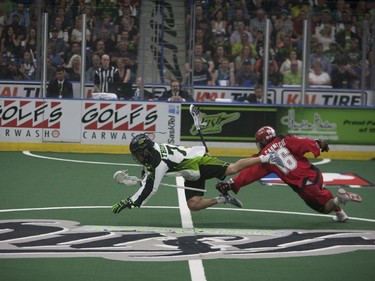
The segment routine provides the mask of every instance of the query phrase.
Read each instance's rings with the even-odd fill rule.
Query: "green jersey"
[[[204,184],[204,179],[215,177],[222,177],[228,164],[227,162],[217,159],[217,158],[206,155],[204,146],[198,146],[188,147],[165,144],[159,144],[155,143],[154,146],[155,152],[153,156],[153,165],[145,166],[140,188],[131,198],[135,204],[140,207],[146,203],[157,191],[164,176],[171,177],[181,176],[188,182],[203,183],[200,187],[204,188]],[[212,168],[208,174],[208,167],[221,167],[212,172]],[[202,175],[202,170],[207,175]],[[203,165],[206,169],[201,169]]]

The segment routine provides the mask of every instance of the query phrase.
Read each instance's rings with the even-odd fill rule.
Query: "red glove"
[[[226,182],[219,182],[216,184],[216,188],[220,193],[224,195],[228,194],[228,191],[232,190],[233,181],[231,180],[230,180]]]

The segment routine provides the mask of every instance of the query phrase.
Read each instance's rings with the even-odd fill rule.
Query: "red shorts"
[[[324,209],[326,204],[329,200],[333,199],[334,197],[330,190],[323,188],[323,180],[322,175],[320,175],[319,182],[315,184],[309,185],[308,185],[302,190],[296,193],[303,199],[308,206],[314,210],[320,213],[324,213]]]

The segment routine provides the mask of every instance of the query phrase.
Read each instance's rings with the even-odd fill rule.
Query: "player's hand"
[[[228,191],[231,190],[232,190],[232,186],[233,182],[234,181],[230,180],[226,182],[219,182],[216,184],[216,188],[220,193],[224,195],[228,194]]]
[[[318,142],[317,143],[322,153],[323,152],[328,152],[329,150],[329,146],[327,141],[326,140],[318,139],[314,141]]]
[[[128,198],[124,199],[117,203],[112,206],[112,209],[113,213],[120,213],[123,209],[128,208],[130,209],[131,208],[135,205],[134,204],[130,197],[126,197]]]
[[[284,167],[284,165],[283,161],[279,155],[276,151],[271,151],[269,154],[265,155],[261,155],[259,156],[261,161],[261,163],[269,163],[275,165],[279,165],[280,167]]]
[[[279,155],[276,151],[272,151],[268,154],[270,155],[270,159],[269,163],[275,165],[279,165],[280,167],[284,167],[284,163],[280,156]]]

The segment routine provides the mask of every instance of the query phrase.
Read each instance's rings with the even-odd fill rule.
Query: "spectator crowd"
[[[371,41],[367,46],[362,46],[362,40],[364,32],[364,21],[367,20],[370,32],[374,32],[372,24],[375,16],[375,1],[315,0],[308,1],[300,0],[277,0],[273,1],[261,0],[213,0],[211,1],[189,1],[186,7],[191,10],[187,15],[187,42],[194,37],[195,42],[194,61],[192,67],[185,66],[185,83],[215,85],[246,86],[254,87],[263,82],[264,46],[267,19],[270,19],[270,45],[268,66],[268,86],[279,87],[285,85],[301,85],[303,64],[307,63],[309,67],[308,80],[310,86],[327,86],[335,88],[357,89],[361,87],[361,77],[365,76],[365,88],[370,87],[370,81]],[[303,23],[311,13],[310,30],[311,35],[310,44],[310,51],[307,57],[307,62],[302,62],[303,44]],[[195,26],[195,34],[191,34],[189,26]],[[362,53],[362,47],[366,47],[364,60]]]
[[[308,56],[309,74],[309,85],[330,86],[337,88],[357,89],[361,87],[361,77],[365,76],[366,88],[370,86],[371,43],[362,46],[364,21],[373,22],[375,15],[375,0],[360,1],[298,0],[210,0],[200,1],[186,0],[186,40],[187,52],[181,84],[255,87],[263,82],[264,48],[266,20],[270,18],[271,26],[269,61],[268,86],[301,85],[302,64],[303,43],[303,23],[311,11],[311,27],[310,52]],[[40,55],[37,51],[39,30],[37,26],[37,3],[45,2],[42,11],[48,13],[49,21],[47,56],[47,80],[52,80],[56,75],[56,69],[62,66],[65,70],[66,80],[79,82],[81,73],[81,52],[82,40],[86,40],[86,82],[94,82],[95,73],[102,65],[102,56],[105,54],[110,56],[110,65],[118,69],[122,82],[136,83],[138,47],[140,37],[139,26],[140,12],[140,0],[71,0],[21,1],[1,0],[0,21],[0,80],[35,80]],[[86,14],[87,28],[84,39],[82,29],[82,14]],[[187,50],[193,38],[195,43],[193,50]],[[362,56],[364,46],[366,59]],[[193,35],[190,26],[195,26]],[[374,32],[370,25],[370,32]]]
[[[47,81],[52,80],[56,75],[56,69],[63,67],[65,71],[66,79],[70,81],[80,81],[81,71],[81,54],[82,40],[86,40],[86,73],[85,77],[87,82],[93,82],[95,71],[100,68],[102,55],[107,53],[111,58],[111,64],[120,70],[125,82],[135,82],[135,74],[137,70],[137,54],[139,39],[139,23],[140,9],[139,0],[52,0],[38,1],[34,0],[22,1],[1,0],[0,21],[0,36],[1,40],[0,59],[0,80],[35,80],[37,68],[41,63],[37,49],[38,38],[37,34],[42,31],[38,28],[38,10],[48,14],[47,71]],[[83,38],[82,25],[82,14],[86,14],[86,38]],[[39,3],[44,3],[44,7],[37,7]]]

